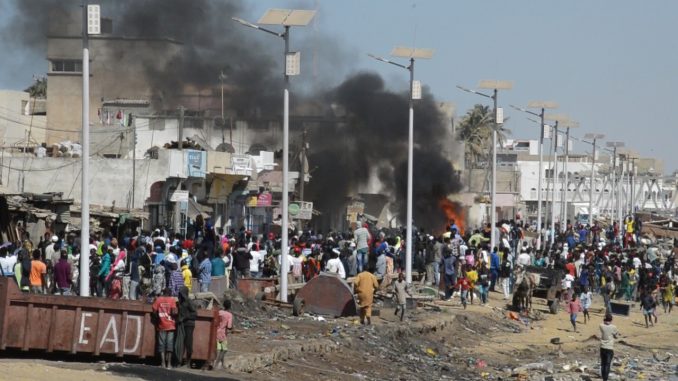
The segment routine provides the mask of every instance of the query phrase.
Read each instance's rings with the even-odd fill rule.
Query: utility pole
[[[306,160],[307,138],[307,130],[304,128],[302,135],[302,144],[300,162],[301,160],[300,181],[300,186],[299,195],[300,201],[305,201],[304,195],[304,191],[306,172]]]
[[[90,7],[87,0],[82,0],[83,13],[82,18],[82,42],[83,46],[82,67],[82,138],[81,136],[82,143],[81,204],[81,241],[80,246],[81,250],[80,265],[80,296],[90,297],[89,281],[90,279],[89,266],[89,190],[89,106],[89,47],[88,34],[100,34],[100,23],[99,6],[94,5]],[[92,25],[89,25],[91,20]]]
[[[554,164],[552,168],[552,176],[553,182],[551,202],[551,213],[550,236],[550,243],[552,246],[555,242],[555,229],[556,207],[555,209],[556,201],[557,190],[558,170],[558,122],[556,119],[553,129],[553,160]]]
[[[183,135],[184,123],[185,109],[182,105],[179,108],[179,115],[178,136],[178,148],[179,150],[183,150]]]
[[[137,142],[136,121],[134,115],[130,114],[129,116],[132,129],[133,141],[132,164],[132,188],[131,201],[131,205],[130,209],[134,209],[135,200],[136,180],[136,146]]]

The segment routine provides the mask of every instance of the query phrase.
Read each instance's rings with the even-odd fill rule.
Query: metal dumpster
[[[44,295],[21,293],[13,279],[2,277],[0,281],[0,349],[42,350],[47,352],[86,353],[94,355],[110,354],[120,357],[127,356],[142,359],[155,356],[156,348],[156,332],[151,320],[152,306],[139,301],[117,300],[71,296]],[[200,309],[198,313],[194,334],[194,344],[193,359],[211,361],[215,358],[216,346],[216,331],[218,324],[218,311]]]

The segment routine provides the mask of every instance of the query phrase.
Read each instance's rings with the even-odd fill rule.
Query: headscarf
[[[121,249],[114,262],[110,269],[110,271],[107,277],[106,276],[106,281],[109,281],[111,277],[112,277],[119,262],[123,261],[126,257],[126,251],[123,249]]]

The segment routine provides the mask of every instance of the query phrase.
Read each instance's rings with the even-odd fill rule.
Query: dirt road
[[[398,322],[390,308],[381,308],[372,327],[360,326],[355,318],[320,318],[311,316],[293,317],[290,310],[250,301],[234,305],[237,334],[230,335],[227,365],[231,369],[214,371],[186,370],[165,371],[150,365],[88,364],[1,359],[3,377],[12,380],[88,381],[149,380],[208,380],[219,377],[241,380],[284,380],[307,381],[334,380],[418,380],[447,379],[452,380],[517,379],[517,367],[533,364],[544,369],[531,369],[524,373],[528,380],[576,380],[597,379],[600,313],[591,313],[592,321],[583,325],[583,316],[579,316],[579,333],[572,332],[567,313],[549,314],[542,300],[535,299],[534,310],[541,312],[515,320],[509,317],[500,294],[491,292],[489,306],[471,305],[464,311],[457,301],[432,303],[408,312],[405,323]],[[616,316],[614,321],[623,336],[616,345],[613,372],[616,379],[678,380],[678,310],[668,316],[659,311],[659,322],[654,328],[645,328],[642,316],[636,306],[629,317]],[[596,297],[592,309],[600,309],[602,301]],[[556,337],[563,343],[557,346],[550,342]]]

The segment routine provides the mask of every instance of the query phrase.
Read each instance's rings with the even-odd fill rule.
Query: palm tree
[[[485,106],[477,103],[473,108],[469,110],[459,123],[458,132],[459,139],[465,142],[465,157],[467,164],[477,163],[481,160],[488,162],[492,144],[492,133],[494,126],[494,112],[489,106]],[[497,134],[497,142],[500,147],[506,139],[505,133],[511,133],[500,125]]]

